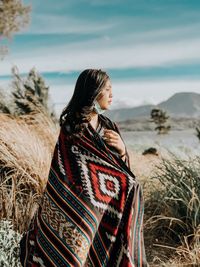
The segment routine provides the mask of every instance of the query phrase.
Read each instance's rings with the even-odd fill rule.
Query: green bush
[[[186,161],[178,159],[173,155],[172,159],[163,159],[161,165],[157,166],[157,171],[152,178],[152,182],[156,184],[156,187],[146,200],[146,230],[149,236],[151,231],[152,241],[164,247],[169,249],[169,253],[175,251],[180,258],[186,258],[190,260],[193,265],[200,261],[200,157]]]

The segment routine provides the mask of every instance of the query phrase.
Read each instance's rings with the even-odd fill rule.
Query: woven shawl
[[[20,257],[23,266],[44,266],[49,267],[53,266],[94,267],[143,267],[148,266],[146,262],[143,238],[143,204],[141,188],[130,168],[129,156],[126,148],[126,163],[122,160],[116,150],[106,144],[102,138],[92,126],[88,124],[83,136],[73,141],[69,139],[63,127],[61,127],[59,136],[54,150],[46,188],[40,205],[28,230],[24,235],[20,243],[21,252]],[[102,122],[107,122],[107,127],[117,132],[121,135],[117,125],[103,115],[98,115]]]

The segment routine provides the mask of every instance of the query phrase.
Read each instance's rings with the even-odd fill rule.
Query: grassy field
[[[200,185],[199,181],[200,177],[200,158],[196,157],[190,161],[184,161],[174,157],[173,155],[149,155],[143,156],[129,149],[132,170],[143,185],[143,189],[145,201],[145,217],[144,224],[146,249],[150,266],[168,266],[172,267],[185,266],[200,266]],[[47,180],[52,155],[59,131],[59,127],[50,119],[45,114],[39,113],[20,116],[16,118],[3,114],[0,115],[0,220],[0,241],[0,266],[3,262],[5,266],[20,266],[17,259],[18,243],[20,236],[27,228],[36,209]]]
[[[196,157],[188,161],[181,160],[170,154],[160,155],[156,156],[152,155],[145,156],[134,153],[130,151],[132,170],[137,176],[143,185],[143,189],[145,201],[145,209],[144,232],[147,256],[152,266],[200,266],[200,188],[199,177],[200,169],[200,158]]]

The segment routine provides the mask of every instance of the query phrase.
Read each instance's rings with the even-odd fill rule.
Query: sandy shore
[[[150,154],[144,155],[135,152],[128,147],[128,152],[130,157],[131,169],[134,174],[142,181],[146,180],[147,178],[152,176],[155,170],[157,165],[161,164],[161,156],[159,153],[158,156]]]

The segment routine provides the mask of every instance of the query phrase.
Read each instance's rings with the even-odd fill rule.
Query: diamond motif
[[[104,194],[106,194],[118,200],[119,198],[120,189],[120,185],[118,180],[117,178],[110,175],[105,174],[103,173],[99,173],[99,178],[100,188]]]
[[[105,210],[121,219],[124,206],[125,200],[127,196],[130,189],[129,179],[127,179],[127,174],[118,169],[114,166],[106,162],[107,161],[100,160],[96,157],[92,155],[86,155],[88,154],[81,151],[77,151],[77,152],[76,155],[79,159],[77,159],[78,165],[80,169],[83,191],[86,191],[89,197],[91,204],[100,209]],[[75,145],[74,149],[78,149]],[[74,154],[76,152],[73,150]]]
[[[126,176],[121,172],[113,168],[114,167],[110,166],[109,170],[108,167],[99,164],[88,160],[87,162],[88,168],[90,171],[87,176],[87,180],[88,190],[90,197],[92,203],[96,206],[103,209],[108,210],[116,215],[121,218],[121,213],[123,209],[123,205],[125,201],[128,186],[126,180]],[[112,189],[108,189],[110,185]]]

